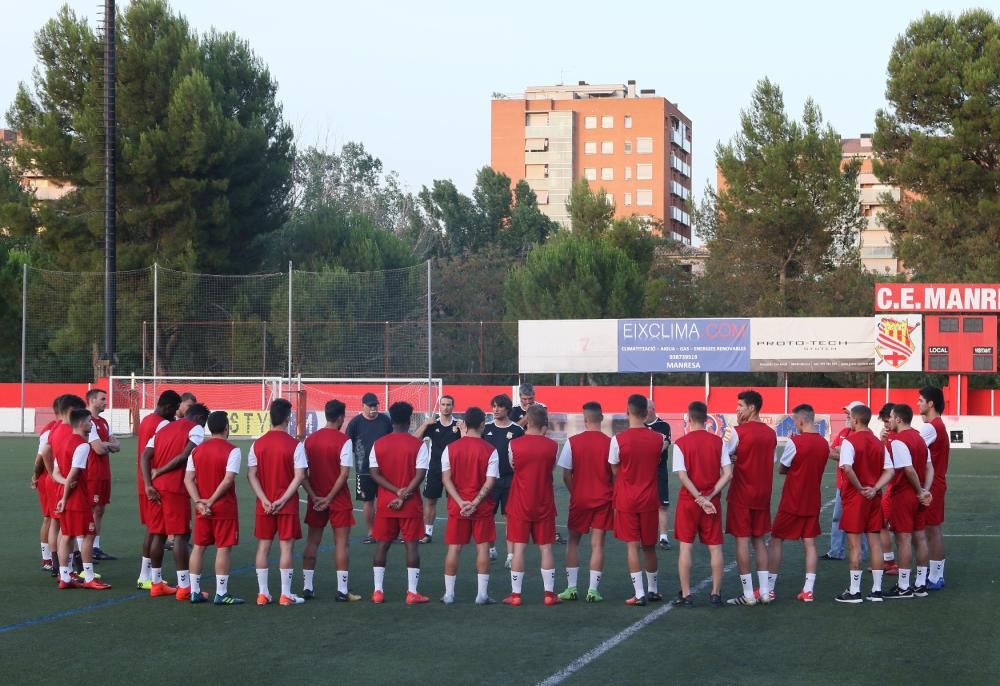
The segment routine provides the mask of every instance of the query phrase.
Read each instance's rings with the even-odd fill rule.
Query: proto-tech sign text
[[[892,283],[890,284],[876,284],[875,289],[875,310],[881,312],[967,312],[1000,313],[1000,284],[944,284]]]
[[[618,372],[683,372],[750,371],[749,347],[750,319],[618,319]]]

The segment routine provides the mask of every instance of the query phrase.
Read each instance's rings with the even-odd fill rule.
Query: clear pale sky
[[[172,4],[199,32],[214,27],[243,36],[269,67],[279,86],[278,97],[301,145],[338,146],[353,139],[362,142],[413,191],[437,178],[452,178],[462,190],[471,190],[476,170],[490,161],[490,99],[493,92],[518,93],[528,86],[562,82],[623,83],[630,78],[675,102],[693,121],[694,187],[699,196],[707,180],[714,182],[714,146],[731,137],[756,81],[766,75],[783,87],[788,110],[798,117],[805,97],[812,96],[841,135],[851,137],[873,130],[875,110],[884,105],[886,63],[896,37],[925,11],[959,13],[972,5],[951,1],[848,0],[838,3],[777,2],[756,3],[703,1],[687,3],[514,0],[502,3],[428,1],[359,3],[295,0],[173,0]],[[63,4],[55,0],[6,1],[0,29],[0,117],[12,101],[18,81],[28,80],[36,62],[32,47],[34,33]],[[95,25],[101,0],[70,0],[69,5]]]

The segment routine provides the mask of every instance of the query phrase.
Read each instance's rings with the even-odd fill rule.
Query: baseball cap
[[[362,398],[362,404],[365,406],[377,406],[379,403],[378,397],[373,393],[370,392],[365,394]]]
[[[843,407],[845,411],[851,412],[854,408],[865,405],[863,402],[857,401],[852,401]]]

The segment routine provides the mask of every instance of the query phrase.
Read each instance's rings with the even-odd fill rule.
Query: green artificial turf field
[[[475,607],[474,549],[464,551],[457,587],[458,604],[446,607],[437,602],[443,590],[443,521],[438,522],[434,543],[422,547],[421,591],[434,600],[427,606],[405,606],[406,575],[402,546],[390,549],[384,606],[370,604],[372,547],[359,544],[363,531],[356,526],[351,545],[351,588],[366,600],[348,605],[332,602],[336,587],[329,532],[316,575],[316,600],[298,607],[254,606],[252,494],[243,474],[238,478],[243,543],[234,550],[231,590],[251,603],[240,607],[193,606],[167,598],[153,599],[135,590],[142,534],[136,515],[134,440],[124,440],[123,452],[113,459],[113,493],[102,537],[104,549],[122,558],[98,566],[112,591],[58,591],[49,575],[38,570],[38,499],[28,484],[36,440],[28,438],[0,439],[0,511],[4,534],[0,555],[0,663],[6,683],[52,683],[53,678],[78,683],[288,683],[461,684],[610,683],[789,684],[934,683],[950,685],[1000,683],[1000,591],[1000,450],[953,451],[948,496],[946,589],[925,599],[856,606],[836,604],[832,599],[847,583],[847,562],[820,561],[815,603],[806,605],[793,600],[802,583],[802,546],[787,543],[776,603],[766,607],[710,609],[705,586],[701,586],[694,609],[669,609],[660,603],[637,609],[622,604],[631,591],[621,543],[608,540],[602,604],[568,603],[555,607],[543,607],[537,553],[529,553],[523,607]],[[678,591],[675,551],[660,551],[660,590],[668,600]],[[489,585],[498,601],[510,591],[502,550]],[[739,593],[731,542],[727,537],[724,597]],[[693,580],[709,576],[706,549],[697,547]],[[564,587],[563,546],[557,546],[557,592]],[[556,479],[561,524],[566,520],[566,491]],[[202,589],[215,591],[210,552]],[[833,498],[833,467],[824,481],[824,502]],[[270,578],[272,595],[279,591],[275,557]],[[167,555],[163,576],[174,583],[173,562]],[[580,585],[587,586],[585,545]],[[301,590],[301,570],[297,563],[294,590]],[[824,529],[829,525],[829,507],[822,517]]]

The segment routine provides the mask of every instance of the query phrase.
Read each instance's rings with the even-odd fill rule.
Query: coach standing
[[[356,498],[364,503],[363,508],[368,533],[362,542],[366,544],[374,543],[373,533],[374,513],[374,502],[378,486],[370,476],[369,465],[369,457],[375,441],[393,432],[392,425],[388,417],[379,411],[379,401],[376,394],[369,392],[362,397],[362,412],[351,420],[345,432],[353,444],[356,472]]]

